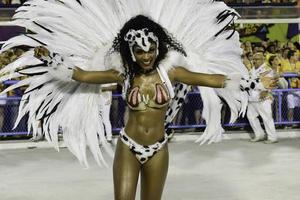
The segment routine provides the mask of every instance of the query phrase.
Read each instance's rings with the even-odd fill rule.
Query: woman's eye
[[[135,53],[139,55],[140,55],[144,52],[141,50],[136,50]]]

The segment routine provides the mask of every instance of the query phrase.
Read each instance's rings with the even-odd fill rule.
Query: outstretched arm
[[[220,88],[224,87],[224,83],[226,79],[226,76],[219,74],[211,74],[197,73],[189,71],[186,69],[182,67],[177,67],[169,71],[169,73],[170,79],[175,81],[184,83],[190,85],[205,86],[207,87]]]
[[[120,83],[121,84],[124,80],[124,75],[118,71],[114,70],[100,71],[86,71],[76,67],[73,73],[72,79],[80,82],[96,84],[116,83]]]
[[[123,74],[116,70],[98,71],[87,71],[80,69],[82,68],[75,67],[75,69],[70,68],[66,66],[64,67],[66,68],[60,68],[60,70],[56,69],[58,68],[53,68],[53,70],[51,71],[53,75],[61,73],[69,74],[71,75],[67,77],[69,77],[76,81],[86,83],[96,84],[117,83],[122,84],[125,78]],[[34,48],[34,56],[39,59],[50,57],[50,53],[48,49],[43,46],[39,46]]]
[[[259,82],[260,81],[264,88],[265,89],[272,89],[277,86],[278,81],[278,77],[267,77],[266,74],[263,74],[259,77],[259,81],[254,80],[246,80],[240,79],[243,77],[239,77],[239,80],[237,80],[231,79],[234,77],[228,77],[224,75],[218,74],[212,74],[198,73],[192,72],[182,67],[176,67],[171,70],[170,70],[168,74],[171,80],[181,82],[190,85],[204,86],[208,87],[219,88],[223,88],[227,86],[232,85],[232,83],[236,85],[235,87],[238,88],[245,88],[249,87],[249,89],[256,89],[256,87],[251,85],[251,83],[253,83],[258,84]]]

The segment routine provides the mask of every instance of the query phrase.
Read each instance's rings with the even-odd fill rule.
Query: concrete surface
[[[300,137],[289,137],[281,138],[278,144],[250,143],[247,137],[243,137],[227,140],[217,144],[200,146],[191,141],[196,136],[184,137],[176,136],[174,141],[169,144],[170,152],[170,167],[164,192],[163,200],[286,200],[300,200]],[[91,169],[83,169],[67,149],[63,148],[59,153],[51,148],[3,148],[4,142],[1,142],[2,148],[0,152],[0,200],[7,200],[113,200],[113,193],[112,172],[111,168],[99,168],[90,157]],[[13,145],[13,141],[5,143]],[[136,199],[140,199],[138,193]]]

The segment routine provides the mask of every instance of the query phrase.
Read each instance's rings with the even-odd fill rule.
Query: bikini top
[[[170,99],[174,97],[174,92],[172,87],[171,93],[170,90],[171,82],[167,76],[166,72],[161,70],[162,69],[158,68],[157,69],[160,79],[161,80],[157,82],[150,86],[150,90],[156,91],[153,97],[154,98],[150,98],[149,94],[143,94],[140,90],[140,86],[135,86],[129,90],[128,94],[126,97],[127,104],[128,106],[131,110],[142,111],[147,109],[147,107],[154,108],[160,108],[164,107],[169,104]]]

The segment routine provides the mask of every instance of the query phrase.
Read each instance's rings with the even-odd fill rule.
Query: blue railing
[[[27,135],[27,128],[26,117],[21,121],[18,127],[14,130],[12,130],[15,120],[17,116],[18,108],[21,97],[2,97],[0,100],[0,136],[23,135]],[[288,121],[287,95],[292,92],[300,91],[300,89],[274,89],[272,91],[274,98],[273,109],[273,113],[275,124],[277,125],[300,124],[300,108],[294,108],[294,121]],[[205,128],[205,123],[203,120],[197,124],[195,118],[194,113],[194,109],[199,110],[200,114],[202,109],[200,108],[202,103],[199,97],[199,92],[190,92],[187,97],[187,102],[183,105],[182,110],[179,115],[183,116],[179,119],[176,119],[177,122],[171,125],[171,128],[176,129],[201,128]],[[113,94],[113,100],[111,110],[111,120],[114,132],[120,130],[124,125],[124,115],[126,108],[125,102],[123,100],[121,94]],[[224,127],[242,127],[250,125],[249,124],[246,118],[239,118],[236,123],[232,124],[228,123],[230,117],[228,113],[230,113],[227,107],[224,112],[225,114],[222,120]],[[16,83],[17,81],[11,80],[12,81],[7,81],[3,84],[10,85]],[[295,74],[288,74],[284,76],[287,78],[298,76]]]
[[[20,125],[18,126],[16,130],[11,130],[13,126],[14,120],[16,119],[20,97],[9,97],[5,98],[0,98],[0,102],[2,101],[6,101],[6,106],[2,105],[3,110],[1,112],[4,116],[2,131],[0,132],[0,136],[23,135],[28,135],[27,130],[26,119],[22,120]],[[287,116],[287,107],[286,96],[290,93],[296,91],[300,91],[300,89],[277,89],[272,91],[275,100],[273,106],[274,120],[276,125],[300,124],[300,108],[295,108],[294,117],[294,121],[288,121]],[[114,131],[120,130],[124,125],[124,114],[126,109],[125,104],[120,94],[114,94],[113,97],[112,109],[111,113],[118,113],[115,116],[111,115],[112,126]],[[192,112],[183,110],[185,116],[176,124],[172,124],[171,128],[176,129],[205,128],[205,123],[196,124],[192,122],[189,122],[195,120]],[[199,97],[199,92],[190,92],[187,97],[190,101],[184,105],[183,104],[183,109],[187,108],[190,106],[195,108],[195,103],[199,104],[195,100],[195,99],[199,100],[198,95]],[[224,127],[243,127],[249,125],[246,118],[239,118],[236,123],[231,124],[227,122],[223,123]],[[224,120],[229,122],[229,116],[226,111],[226,115]]]

